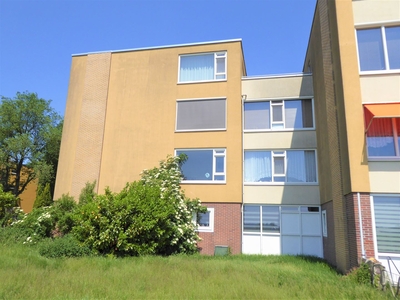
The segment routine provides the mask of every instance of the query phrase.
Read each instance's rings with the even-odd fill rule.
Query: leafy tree
[[[10,191],[16,196],[20,195],[31,181],[38,177],[40,185],[54,178],[56,165],[54,158],[58,155],[62,124],[61,118],[50,106],[50,101],[39,98],[37,94],[28,92],[20,93],[18,92],[14,98],[2,97],[0,107],[0,182],[3,186],[5,191]]]
[[[2,185],[0,183],[0,227],[6,226],[11,224],[15,216],[16,217],[19,213],[19,208],[16,208],[18,203],[18,198],[11,193],[9,192],[4,192],[3,189]]]

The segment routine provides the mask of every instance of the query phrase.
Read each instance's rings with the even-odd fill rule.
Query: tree
[[[39,98],[37,94],[28,92],[20,93],[18,92],[13,99],[2,96],[0,107],[0,182],[3,186],[5,191],[10,191],[16,196],[20,195],[31,181],[38,177],[40,184],[49,181],[54,175],[54,171],[56,167],[54,160],[54,152],[58,152],[59,146],[51,146],[60,140],[62,123],[61,118],[50,106],[51,101]]]

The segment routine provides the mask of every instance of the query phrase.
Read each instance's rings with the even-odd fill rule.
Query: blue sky
[[[243,46],[248,76],[300,72],[304,61],[316,0],[165,0],[161,1],[153,0],[142,1],[98,0],[0,0],[0,95],[13,98],[18,91],[37,92],[39,97],[52,101],[52,106],[59,114],[64,115],[72,54],[100,51],[138,48],[241,38],[243,42]]]

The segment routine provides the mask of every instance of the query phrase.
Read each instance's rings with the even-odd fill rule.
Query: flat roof
[[[151,50],[158,49],[173,48],[178,47],[197,46],[202,45],[217,44],[221,43],[238,42],[242,42],[242,39],[229,39],[227,40],[212,41],[204,42],[190,43],[180,44],[170,45],[160,46],[146,47],[138,48],[126,49],[116,50],[100,51],[90,52],[84,53],[72,54],[72,56],[79,56],[91,54],[106,53],[110,53],[127,52],[136,51]]]

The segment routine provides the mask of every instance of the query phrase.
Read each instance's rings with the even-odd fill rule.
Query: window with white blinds
[[[373,196],[374,209],[375,223],[377,246],[379,253],[391,253],[400,254],[400,196]]]

